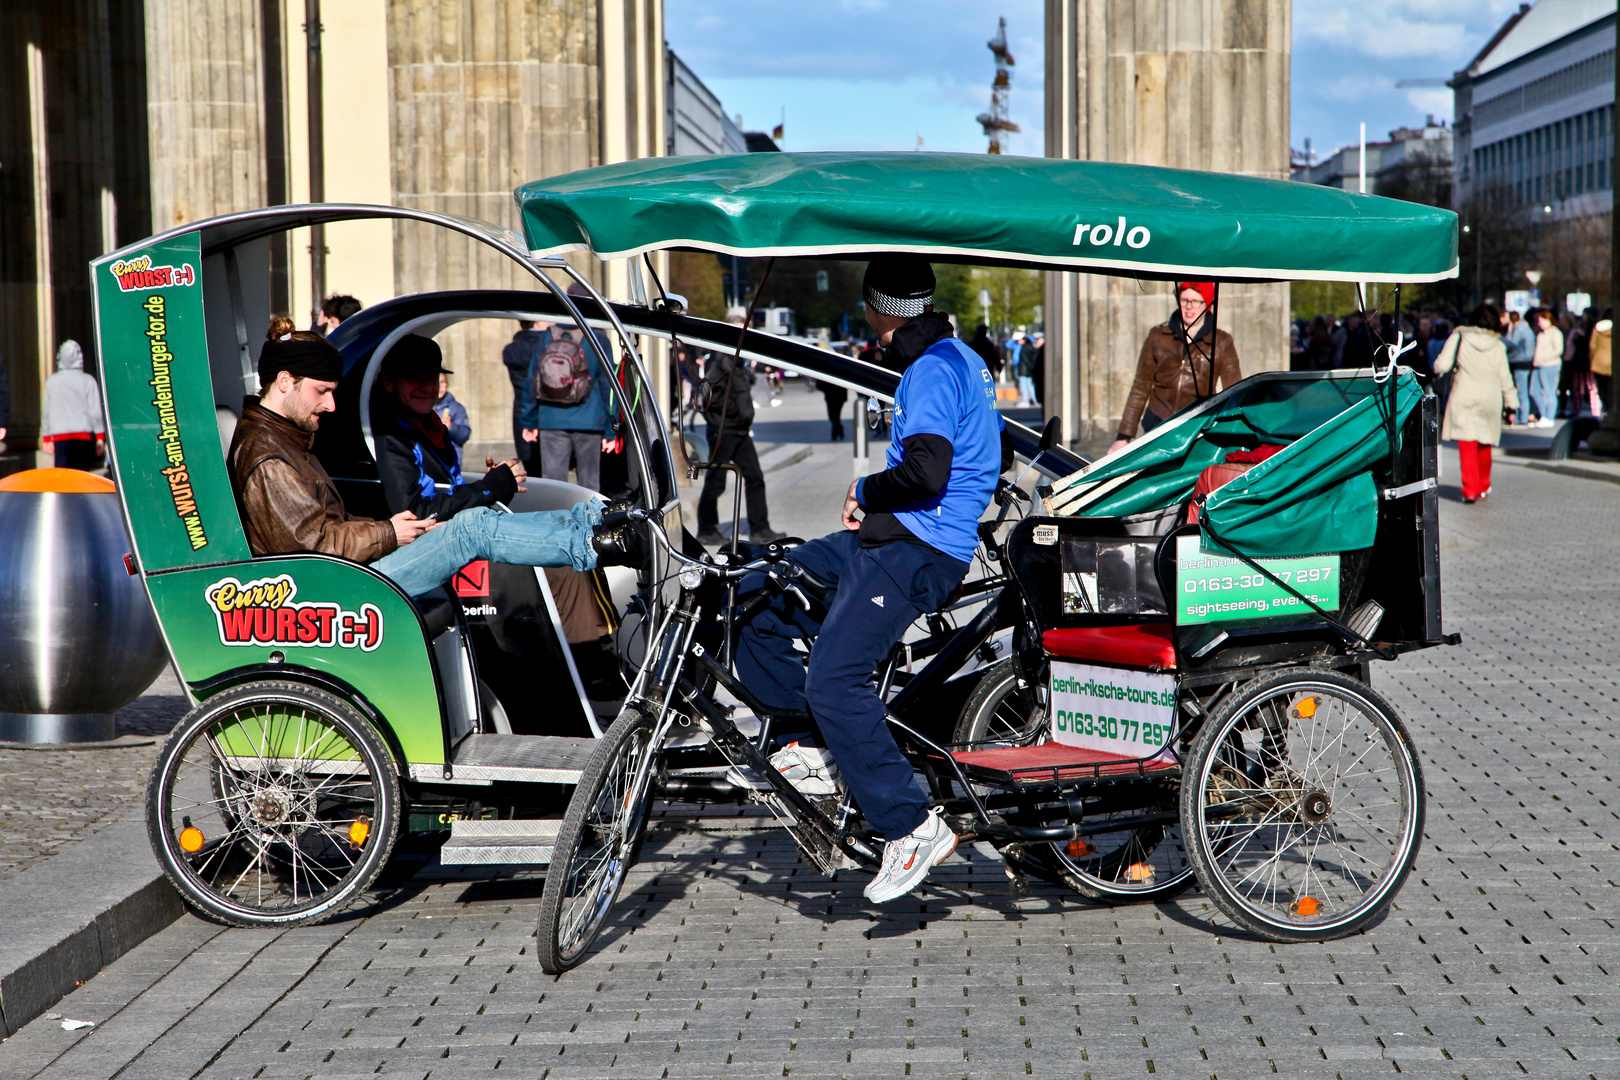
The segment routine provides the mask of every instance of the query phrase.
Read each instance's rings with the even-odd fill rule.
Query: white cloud
[[[1316,93],[1330,100],[1337,101],[1361,101],[1373,96],[1385,93],[1393,88],[1393,80],[1387,77],[1370,73],[1360,73],[1342,76],[1316,88]]]
[[[1294,0],[1293,23],[1296,50],[1302,46],[1301,38],[1313,39],[1343,54],[1374,58],[1403,58],[1432,57],[1437,67],[1457,67],[1470,58],[1517,5],[1513,0],[1364,0],[1351,6],[1340,0]]]
[[[1406,95],[1407,101],[1418,114],[1431,115],[1449,121],[1454,109],[1454,95],[1450,89],[1442,88],[1432,89],[1426,88],[1409,90]]]

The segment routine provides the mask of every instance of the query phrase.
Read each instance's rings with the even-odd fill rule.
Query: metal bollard
[[[114,739],[114,713],[152,683],[169,659],[141,580],[124,562],[130,548],[113,483],[74,469],[37,469],[0,479],[0,711],[0,741],[38,743],[99,742]]]

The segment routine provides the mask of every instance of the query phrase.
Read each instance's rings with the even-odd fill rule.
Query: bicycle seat
[[[1173,669],[1177,666],[1172,627],[1170,623],[1136,623],[1124,625],[1061,628],[1046,630],[1042,637],[1043,646],[1048,654],[1055,657],[1112,664],[1127,667]]]

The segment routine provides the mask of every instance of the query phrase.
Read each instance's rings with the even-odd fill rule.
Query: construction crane
[[[996,58],[996,72],[992,86],[991,109],[976,117],[989,141],[988,154],[1001,154],[1004,149],[1005,134],[1020,132],[1019,126],[1008,118],[1008,97],[1010,86],[1010,68],[1015,66],[1015,61],[1007,46],[1006,23],[1003,16],[999,21],[998,34],[987,44]]]

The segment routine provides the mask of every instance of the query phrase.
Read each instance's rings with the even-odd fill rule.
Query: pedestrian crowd
[[[1518,400],[1508,424],[1515,427],[1550,428],[1561,418],[1602,417],[1613,404],[1613,378],[1609,349],[1613,311],[1587,308],[1579,314],[1542,307],[1523,312],[1493,309],[1496,320],[1489,329],[1503,344]],[[1339,317],[1319,315],[1311,319],[1296,318],[1292,325],[1291,364],[1293,371],[1372,367],[1379,345],[1396,341],[1395,315],[1385,311],[1373,316],[1356,310]],[[1423,375],[1440,377],[1437,390],[1443,398],[1448,391],[1445,380],[1433,367],[1445,343],[1461,328],[1477,329],[1477,310],[1469,313],[1446,313],[1430,310],[1403,314],[1398,330],[1417,347],[1403,354],[1402,361]]]
[[[1295,371],[1367,367],[1382,361],[1380,346],[1400,340],[1415,344],[1401,359],[1423,376],[1433,378],[1444,409],[1442,439],[1458,442],[1463,502],[1473,504],[1491,495],[1491,447],[1500,445],[1502,427],[1553,428],[1561,419],[1598,421],[1613,407],[1614,387],[1611,347],[1614,313],[1589,307],[1578,314],[1539,306],[1524,312],[1503,310],[1486,301],[1465,316],[1426,310],[1402,316],[1398,329],[1393,313],[1351,312],[1336,320],[1326,316],[1294,320],[1290,364]]]

